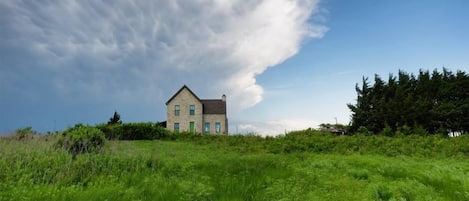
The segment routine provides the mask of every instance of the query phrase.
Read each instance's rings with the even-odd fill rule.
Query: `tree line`
[[[361,87],[357,82],[356,87],[357,97],[356,104],[347,104],[352,113],[352,117],[349,130],[353,133],[361,129],[365,129],[375,134],[385,132],[394,133],[402,128],[417,130],[422,133],[429,134],[440,134],[456,133],[463,134],[469,132],[469,76],[466,72],[458,70],[455,74],[444,67],[441,72],[436,69],[431,72],[427,70],[420,70],[417,76],[400,70],[397,76],[390,74],[386,82],[380,76],[375,74],[372,86],[367,78],[363,77]]]

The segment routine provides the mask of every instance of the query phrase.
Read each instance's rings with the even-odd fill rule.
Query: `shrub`
[[[371,135],[372,134],[366,127],[362,126],[360,126],[357,131],[359,134],[367,135]]]
[[[412,133],[412,128],[407,125],[405,125],[403,126],[398,128],[398,131],[402,133],[404,135],[411,135]]]
[[[104,135],[102,131],[96,128],[88,126],[85,126],[81,124],[77,124],[72,128],[70,128],[64,131],[59,138],[56,146],[64,149],[71,154],[75,158],[77,154],[86,153],[95,153],[99,152],[103,149],[105,141]]]
[[[110,125],[102,124],[95,127],[102,131],[107,139],[114,140],[146,140],[163,139],[170,136],[170,132],[169,131],[157,123],[152,123],[134,123],[112,124]]]
[[[394,136],[394,133],[391,127],[387,125],[386,125],[381,133],[382,135],[390,137]]]
[[[420,136],[424,136],[428,135],[428,133],[422,126],[418,125],[417,125],[415,126],[414,126],[413,130],[413,134],[420,135]]]
[[[22,128],[15,130],[13,137],[14,139],[19,140],[29,140],[34,138],[34,137],[37,133],[36,131],[31,128],[33,127],[24,127],[26,128]]]

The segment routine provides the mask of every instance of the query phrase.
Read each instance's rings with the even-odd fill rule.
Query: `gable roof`
[[[201,101],[203,105],[203,114],[226,114],[226,101],[224,101],[220,99],[203,99]]]
[[[196,99],[202,103],[203,107],[203,114],[226,114],[226,101],[225,101],[221,99],[201,99],[191,90],[185,85],[175,93],[166,103],[167,106],[179,93],[180,93],[185,89],[187,89]]]
[[[169,103],[170,102],[184,89],[186,89],[199,101],[201,101],[196,94],[185,85],[175,93],[166,103],[167,106]]]

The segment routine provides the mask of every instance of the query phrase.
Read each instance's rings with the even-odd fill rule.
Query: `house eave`
[[[184,86],[180,88],[166,103],[167,106],[183,89],[187,89],[200,103],[201,100],[190,88],[185,85],[182,85]]]

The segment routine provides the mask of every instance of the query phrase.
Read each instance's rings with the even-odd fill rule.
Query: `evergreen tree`
[[[109,119],[108,124],[108,125],[117,124],[121,124],[122,122],[120,119],[120,115],[116,112],[118,111],[115,111],[113,116]]]
[[[357,103],[356,105],[348,104],[347,105],[352,112],[352,120],[350,130],[353,132],[357,131],[360,126],[363,125],[368,125],[368,117],[370,114],[370,103],[369,99],[370,89],[369,85],[368,80],[367,78],[363,77],[362,82],[362,86],[360,89],[357,83],[355,89],[357,93]]]
[[[421,133],[425,133],[434,134],[442,132],[465,133],[469,132],[469,77],[467,73],[459,71],[455,74],[443,67],[442,73],[435,70],[431,73],[427,71],[420,70],[418,76],[399,70],[397,78],[390,73],[387,83],[381,79],[378,75],[375,75],[374,83],[371,87],[367,78],[363,77],[361,87],[356,84],[357,100],[356,104],[347,104],[352,113],[352,118],[350,128],[350,132],[356,132],[361,126],[374,133],[383,133],[384,128],[388,134],[390,130],[394,131],[411,130],[411,127]]]

